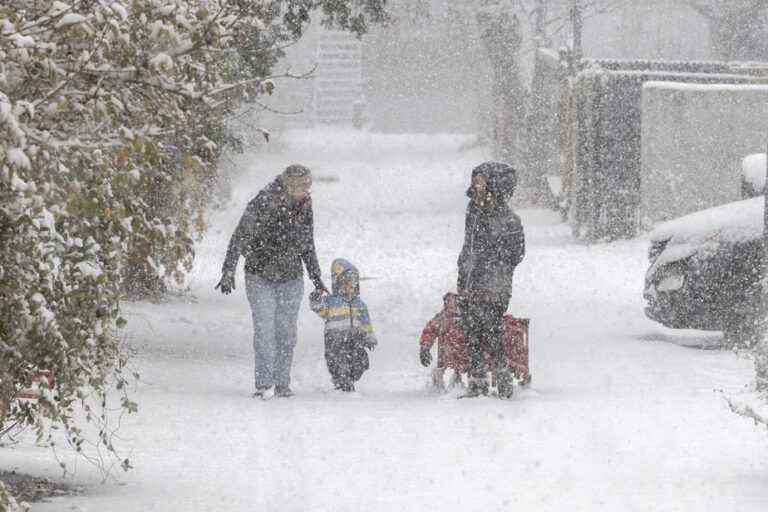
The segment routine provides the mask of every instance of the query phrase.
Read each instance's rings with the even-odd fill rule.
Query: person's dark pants
[[[486,353],[490,356],[493,371],[506,367],[506,358],[503,345],[503,318],[511,298],[510,294],[471,293],[461,299],[461,308],[470,362],[470,377],[485,378],[487,373],[486,362]]]
[[[369,367],[369,359],[366,351],[361,344],[359,338],[344,333],[334,333],[325,337],[325,356],[328,369],[335,388],[346,389],[361,378],[363,374]]]

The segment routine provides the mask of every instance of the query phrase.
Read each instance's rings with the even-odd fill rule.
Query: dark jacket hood
[[[515,191],[517,183],[517,171],[510,165],[502,163],[495,163],[494,171],[490,175],[488,186],[491,195],[502,199],[506,201],[512,198]]]
[[[511,166],[502,162],[488,161],[479,165],[472,170],[472,178],[478,175],[484,176],[487,181],[488,193],[495,201],[506,201],[510,199],[514,193],[517,182],[517,171]],[[468,197],[472,197],[472,184],[466,191]]]
[[[286,197],[286,189],[282,182],[279,174],[270,182],[264,187],[265,191],[272,195]]]

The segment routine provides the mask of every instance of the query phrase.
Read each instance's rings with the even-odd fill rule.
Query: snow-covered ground
[[[69,482],[85,486],[85,494],[34,505],[33,511],[254,511],[391,511],[611,510],[764,511],[768,506],[768,434],[728,410],[723,396],[740,391],[752,381],[751,363],[729,352],[684,348],[712,342],[712,334],[668,331],[643,316],[642,289],[647,250],[646,239],[590,246],[573,241],[554,212],[522,209],[529,250],[517,272],[511,312],[531,318],[533,387],[504,402],[494,399],[458,400],[452,395],[437,395],[427,390],[428,371],[418,364],[417,339],[421,328],[440,306],[441,296],[455,284],[455,264],[461,241],[469,171],[486,157],[484,149],[458,150],[467,140],[459,136],[389,135],[318,130],[289,132],[275,142],[279,149],[240,157],[231,205],[213,215],[211,228],[199,245],[197,264],[190,278],[191,298],[163,304],[127,304],[129,342],[139,349],[134,364],[143,377],[135,393],[141,412],[124,420],[119,440],[136,467],[115,483],[99,484],[97,471],[81,461]],[[380,344],[354,396],[333,393],[322,356],[322,326],[304,302],[300,316],[300,339],[293,370],[295,398],[265,402],[252,398],[251,322],[239,272],[237,291],[226,298],[214,291],[227,241],[248,199],[290,162],[306,163],[315,173],[314,195],[317,249],[325,273],[333,257],[346,257],[367,277],[362,287]],[[2,452],[2,467],[57,478],[60,474],[49,451],[28,440]]]

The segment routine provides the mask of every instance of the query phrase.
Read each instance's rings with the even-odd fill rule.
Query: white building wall
[[[742,159],[749,154],[764,151],[768,140],[768,85],[710,85],[649,82],[643,87],[642,114],[641,218],[646,225],[739,199],[741,183],[740,170]]]

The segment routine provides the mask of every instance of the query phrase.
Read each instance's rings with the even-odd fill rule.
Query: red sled
[[[55,384],[53,373],[49,370],[39,370],[32,373],[31,381],[29,386],[22,389],[16,394],[16,399],[23,401],[37,401],[42,397],[41,388],[46,388],[49,390],[54,390]]]
[[[516,318],[511,315],[504,315],[503,326],[503,340],[504,348],[507,358],[508,366],[521,385],[528,385],[531,381],[531,377],[529,363],[529,327],[530,319],[526,318]]]

